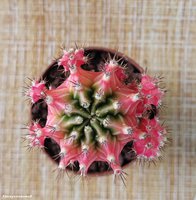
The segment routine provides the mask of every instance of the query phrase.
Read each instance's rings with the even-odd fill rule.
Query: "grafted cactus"
[[[105,49],[93,48],[74,48],[76,49],[63,50],[63,55],[52,64],[43,76],[41,80],[34,80],[26,93],[32,103],[32,107],[31,111],[33,120],[28,127],[29,131],[27,138],[31,147],[37,146],[41,147],[45,147],[48,154],[57,161],[60,170],[68,170],[78,171],[82,176],[86,176],[89,172],[103,172],[110,168],[115,175],[119,175],[123,180],[124,178],[122,167],[133,159],[139,159],[147,161],[153,161],[161,157],[161,150],[167,141],[167,133],[165,128],[160,124],[159,117],[159,109],[162,103],[162,98],[165,91],[159,87],[159,78],[149,76],[133,61],[122,54]]]

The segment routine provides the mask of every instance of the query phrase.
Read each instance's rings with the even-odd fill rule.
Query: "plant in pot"
[[[27,127],[29,131],[26,137],[30,148],[38,146],[44,150],[49,156],[53,160],[58,164],[58,169],[63,172],[69,170],[79,174],[84,177],[89,174],[105,174],[113,172],[114,176],[120,177],[124,183],[126,173],[122,170],[127,164],[134,160],[153,162],[161,158],[161,151],[168,141],[166,128],[159,122],[159,110],[162,104],[162,98],[166,90],[160,88],[159,83],[161,78],[148,76],[145,71],[134,61],[121,53],[114,50],[100,47],[77,48],[67,50],[63,49],[62,55],[52,63],[38,80],[32,80],[30,85],[25,93],[32,103],[31,110],[31,116],[32,120]]]

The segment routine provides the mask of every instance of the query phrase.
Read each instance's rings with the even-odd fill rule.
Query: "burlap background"
[[[196,70],[196,0],[190,0],[69,0],[0,0],[0,7],[0,121],[0,198],[5,199],[7,195],[30,195],[29,199],[64,199],[105,200],[109,199],[160,200],[193,200],[196,193]],[[21,142],[20,136],[26,132],[21,130],[22,124],[28,122],[28,116],[29,107],[24,101],[21,93],[25,77],[38,77],[51,61],[53,56],[58,55],[59,47],[63,42],[67,46],[73,46],[75,41],[80,44],[94,45],[117,48],[137,61],[141,66],[148,67],[151,74],[163,74],[169,91],[165,100],[168,107],[167,111],[163,113],[163,117],[172,130],[173,143],[167,150],[163,161],[154,166],[148,167],[142,167],[135,163],[125,170],[129,174],[126,189],[121,185],[114,186],[112,176],[102,177],[93,177],[84,182],[70,180],[66,178],[56,182],[56,173],[51,173],[55,166],[46,155],[36,151],[28,153]],[[24,200],[29,198],[23,196]]]

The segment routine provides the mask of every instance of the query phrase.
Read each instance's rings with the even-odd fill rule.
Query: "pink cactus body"
[[[126,82],[130,78],[125,67],[120,64],[116,58],[108,59],[105,63],[101,63],[101,70],[97,71],[93,70],[87,70],[83,67],[89,59],[84,55],[85,49],[77,49],[64,50],[62,56],[57,62],[58,66],[64,69],[62,73],[68,74],[64,81],[56,87],[46,85],[45,81],[34,81],[27,93],[33,104],[42,100],[47,106],[47,115],[45,124],[41,126],[38,121],[33,121],[29,126],[29,135],[27,136],[30,146],[37,146],[44,147],[44,143],[45,139],[50,138],[59,146],[60,150],[56,156],[60,169],[68,169],[77,162],[79,166],[79,170],[82,176],[87,175],[91,165],[95,162],[102,162],[107,163],[114,173],[122,175],[122,163],[120,159],[120,155],[123,149],[129,142],[133,142],[132,150],[135,154],[135,158],[153,161],[161,156],[161,150],[167,140],[167,134],[166,130],[160,123],[158,116],[158,109],[161,103],[164,91],[158,87],[158,79],[150,76],[142,72],[139,78]]]

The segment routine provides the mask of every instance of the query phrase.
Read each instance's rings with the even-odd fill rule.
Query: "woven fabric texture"
[[[45,199],[106,200],[112,199],[129,200],[193,200],[196,196],[196,0],[190,0],[54,0],[0,0],[0,7],[0,95],[0,199],[10,199],[15,195],[14,199]],[[128,174],[126,188],[120,183],[114,185],[112,176],[93,177],[83,180],[70,174],[71,178],[65,177],[56,181],[56,165],[44,154],[37,150],[28,152],[21,141],[21,136],[27,132],[20,128],[28,122],[30,105],[23,99],[22,90],[26,77],[39,77],[54,57],[59,55],[61,43],[68,47],[73,46],[75,41],[78,45],[91,46],[101,46],[115,48],[129,56],[139,63],[143,68],[147,67],[150,74],[163,75],[168,91],[165,100],[167,107],[162,113],[162,118],[172,130],[170,136],[174,142],[167,148],[162,161],[148,167],[135,162],[129,165],[125,170]]]

